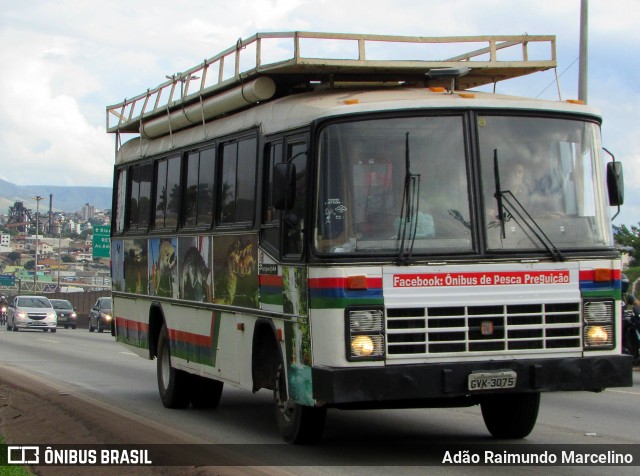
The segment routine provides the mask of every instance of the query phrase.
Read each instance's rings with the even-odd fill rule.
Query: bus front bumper
[[[590,357],[446,363],[402,365],[388,365],[381,367],[338,368],[316,367],[312,368],[313,393],[316,401],[331,406],[377,407],[446,406],[447,401],[461,405],[477,403],[477,397],[494,393],[515,393],[561,391],[600,391],[609,387],[632,387],[632,357],[624,355],[607,355]],[[470,373],[513,371],[517,375],[515,387],[507,389],[483,390],[468,390]]]

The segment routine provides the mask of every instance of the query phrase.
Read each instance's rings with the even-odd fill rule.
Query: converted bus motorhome
[[[631,385],[631,361],[620,353],[620,257],[613,244],[609,207],[622,204],[621,166],[602,151],[598,111],[577,102],[537,100],[476,91],[481,86],[555,67],[555,38],[548,36],[430,38],[294,32],[257,34],[146,92],[107,109],[107,129],[116,135],[112,240],[113,308],[117,341],[145,358],[156,359],[159,393],[166,408],[216,407],[225,383],[252,391],[272,390],[279,430],[288,442],[312,442],[322,435],[327,408],[388,408],[480,405],[488,431],[497,438],[520,438],[529,434],[536,422],[541,392],[601,389]],[[354,56],[335,58],[325,52],[351,48]],[[534,45],[547,53],[542,59],[531,59]]]

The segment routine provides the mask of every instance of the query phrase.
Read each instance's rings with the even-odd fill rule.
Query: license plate
[[[515,388],[516,385],[517,375],[515,371],[500,371],[496,372],[485,372],[471,373],[468,377],[468,389],[471,391],[483,390],[502,389]]]

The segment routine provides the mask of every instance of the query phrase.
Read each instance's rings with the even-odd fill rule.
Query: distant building
[[[14,251],[11,247],[11,236],[8,234],[0,234],[0,253],[8,253]]]
[[[82,217],[84,221],[86,221],[92,218],[94,218],[96,212],[95,207],[96,206],[93,206],[88,203],[86,203],[82,210]]]

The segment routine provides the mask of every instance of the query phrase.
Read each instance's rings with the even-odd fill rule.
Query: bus
[[[111,243],[113,312],[116,341],[146,359],[156,360],[159,394],[165,408],[212,408],[219,405],[224,385],[272,392],[278,431],[290,443],[311,443],[322,437],[328,410],[480,406],[486,429],[496,438],[525,438],[535,426],[542,392],[593,391],[633,385],[631,359],[621,354],[621,259],[612,239],[611,210],[623,204],[622,167],[601,145],[599,112],[579,101],[541,100],[496,93],[496,83],[555,68],[555,37],[530,35],[438,38],[302,32],[256,34],[139,95],[107,108],[107,131],[116,135]]]

